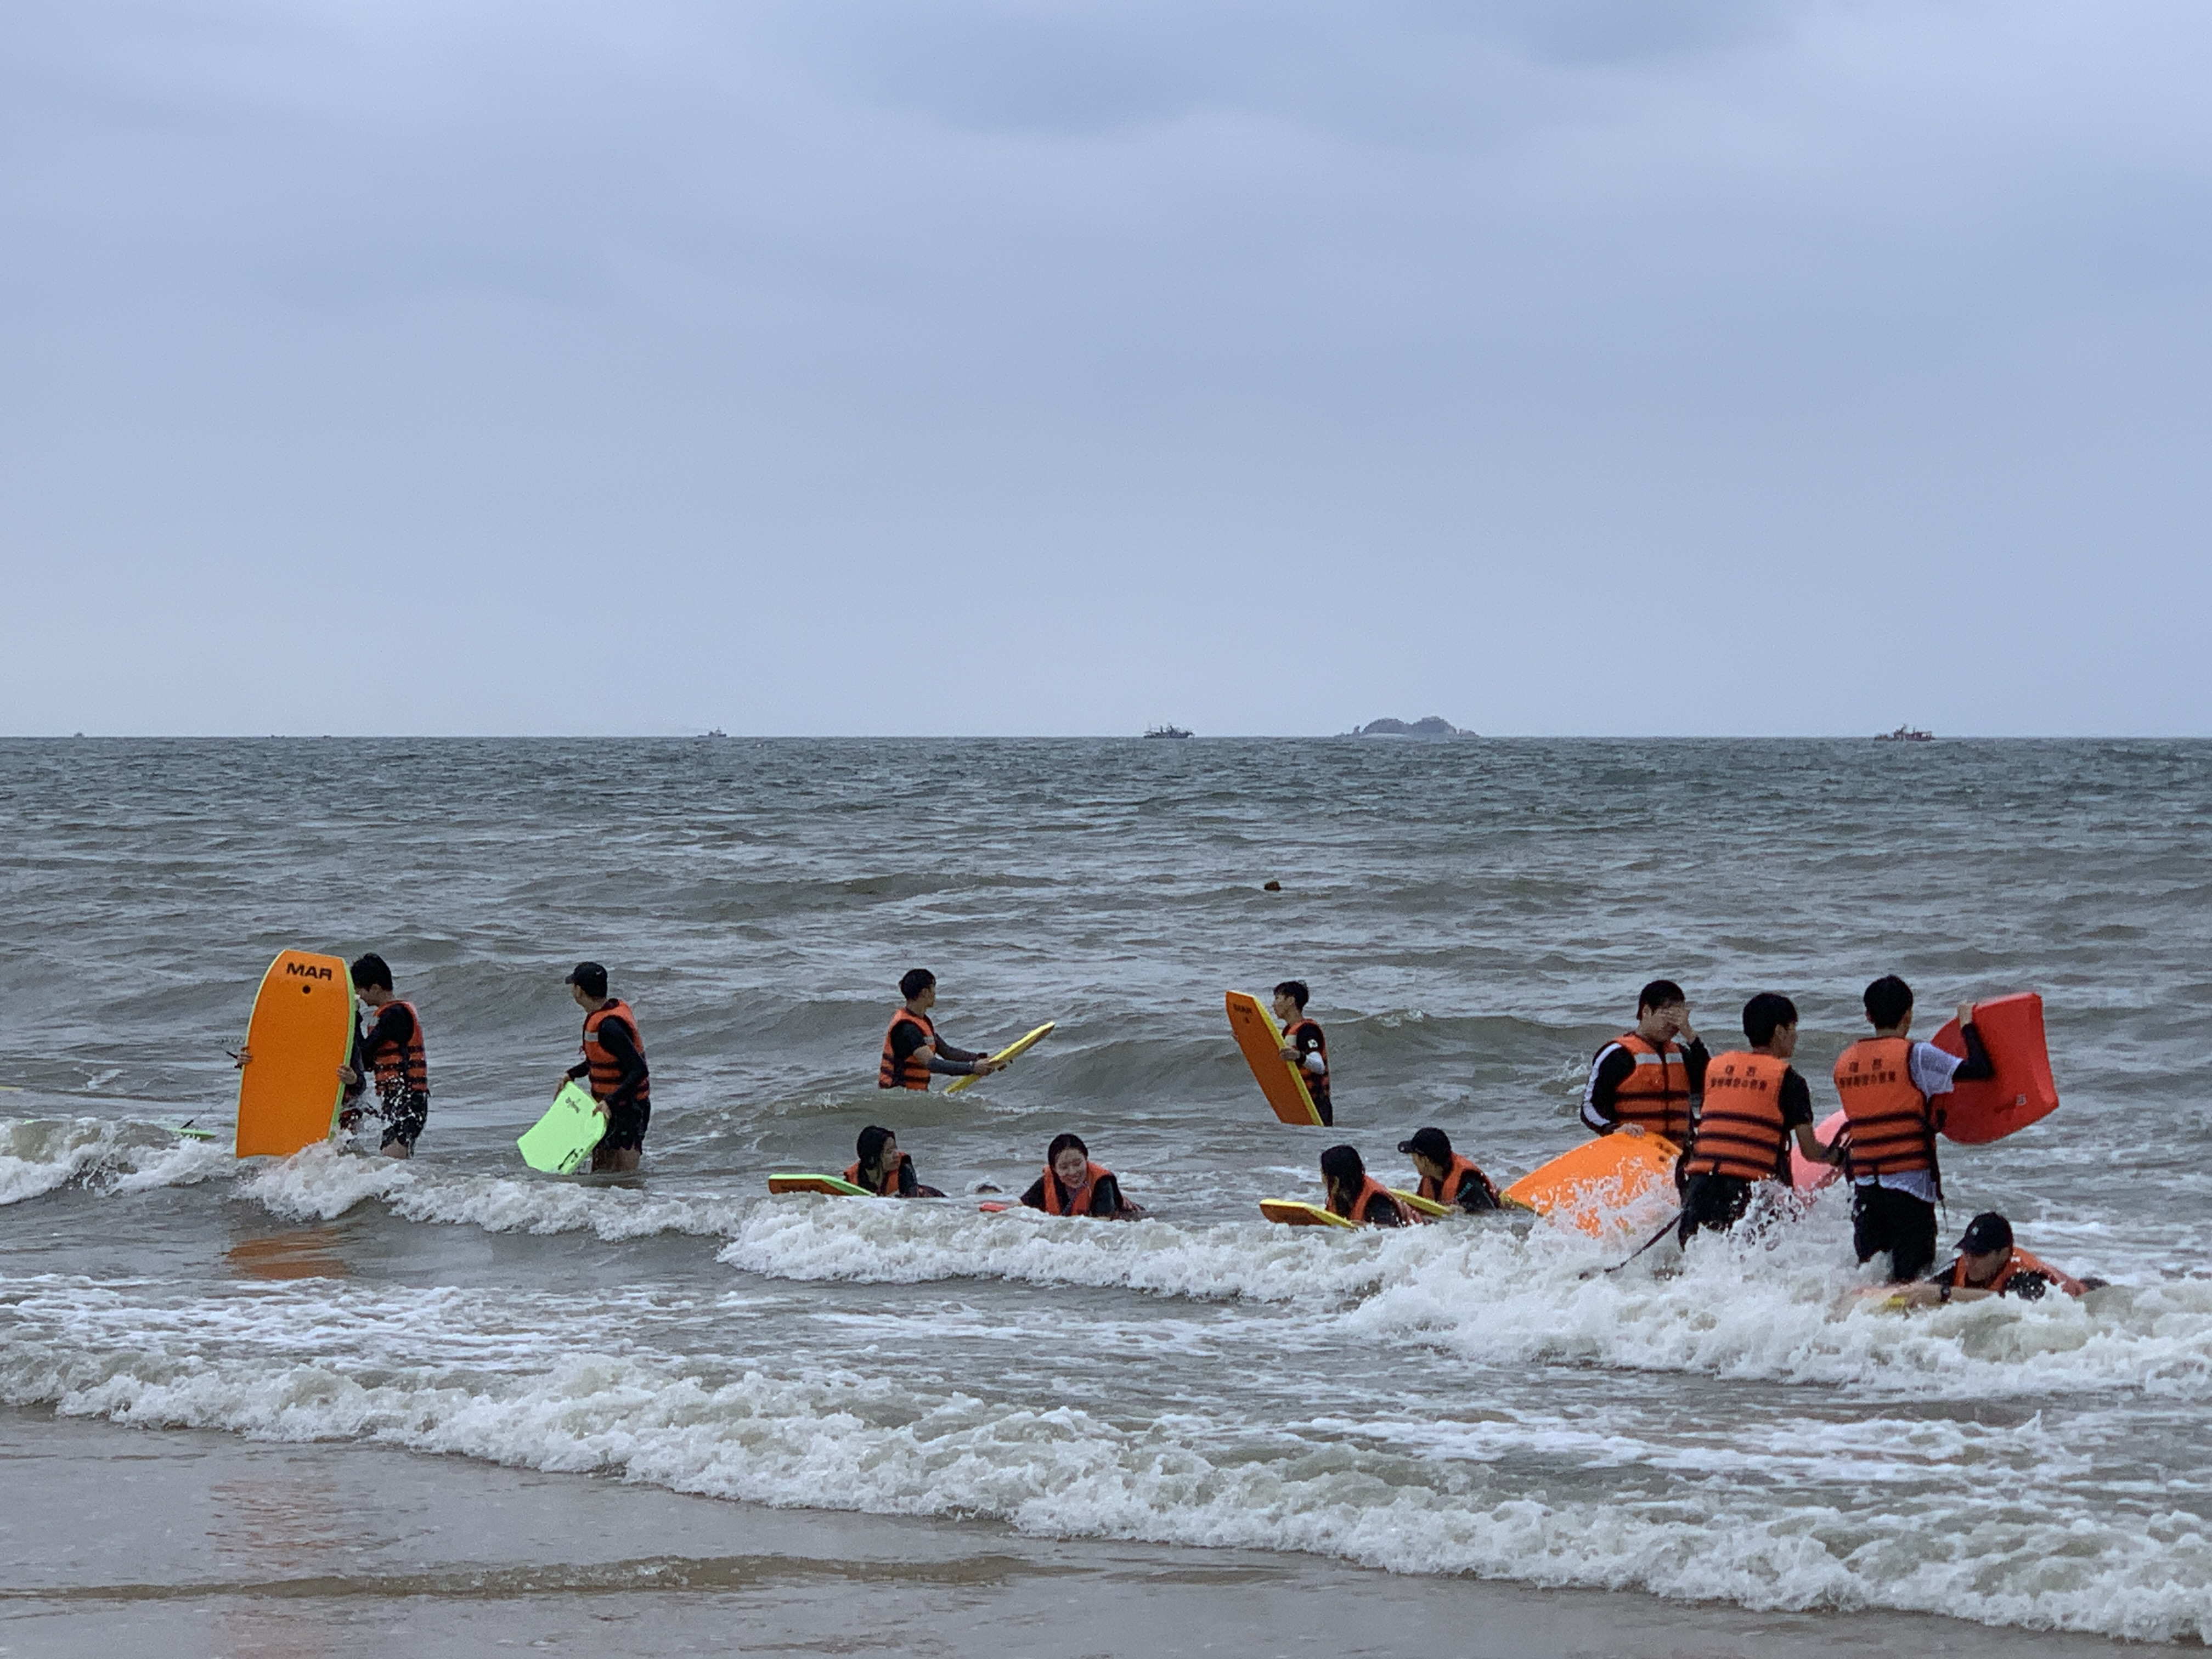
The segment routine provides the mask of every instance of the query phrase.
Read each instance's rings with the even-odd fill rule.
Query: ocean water
[[[1004,1520],[1027,1533],[1316,1554],[1410,1574],[1463,1574],[1795,1609],[1892,1608],[2174,1643],[2212,1634],[2212,1273],[2207,1273],[2212,965],[2212,744],[2169,743],[1195,741],[27,741],[0,744],[6,1048],[0,1091],[0,1401],[118,1422],[375,1444],[782,1506]],[[1345,1138],[1395,1176],[1398,1139],[1433,1121],[1503,1182],[1575,1142],[1581,1074],[1651,975],[1680,979],[1717,1048],[1755,990],[1795,997],[1817,1104],[1869,977],[1894,970],[1915,983],[1929,1030],[1958,1000],[2032,987],[2045,995],[2062,1110],[1996,1146],[1946,1149],[1950,1230],[1996,1206],[2042,1256],[2113,1284],[2088,1298],[1883,1313],[1862,1298],[1840,1192],[1765,1231],[1594,1277],[1665,1218],[1652,1206],[1600,1238],[1521,1216],[1354,1237],[1270,1227],[1257,1198],[1316,1194],[1319,1149]],[[246,1164],[159,1125],[229,1121],[236,1047],[262,968],[286,945],[386,955],[426,1021],[434,1106],[418,1158],[404,1167],[329,1147]],[[574,1054],[579,1017],[560,980],[580,957],[603,960],[638,1012],[654,1069],[654,1125],[638,1178],[555,1180],[524,1170],[512,1147]],[[1220,993],[1307,978],[1337,1072],[1335,1131],[1274,1124],[1227,1036]],[[957,1097],[878,1095],[872,1073],[900,971],[934,968],[946,1036],[979,1048],[1055,1018],[1058,1033],[1012,1071]],[[978,1213],[977,1194],[1019,1191],[1060,1130],[1079,1130],[1152,1216],[1128,1225]],[[947,1203],[769,1199],[770,1170],[841,1168],[871,1121],[890,1123]]]

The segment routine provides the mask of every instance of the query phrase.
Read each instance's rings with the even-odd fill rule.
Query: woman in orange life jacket
[[[1896,1294],[1905,1305],[1922,1305],[2011,1295],[2023,1300],[2041,1299],[2053,1286],[2074,1297],[2103,1285],[2101,1279],[2075,1279],[2015,1246],[2009,1220],[1999,1212],[1985,1212],[1973,1218],[1959,1243],[1954,1261],[1927,1279]]]
[[[1833,1162],[1835,1155],[1816,1138],[1809,1085],[1789,1063],[1797,1044],[1798,1012],[1792,1000],[1778,994],[1761,992],[1743,1006],[1742,1026],[1750,1049],[1713,1055],[1705,1070],[1702,1103],[1680,1164],[1682,1206],[1677,1237],[1682,1245],[1700,1228],[1724,1232],[1743,1216],[1756,1181],[1788,1179],[1788,1142],[1794,1134],[1799,1152],[1817,1163]]]
[[[390,968],[380,955],[367,952],[350,963],[350,977],[359,1001],[374,1018],[365,1030],[356,1024],[349,1064],[339,1070],[345,1091],[339,1124],[349,1130],[358,1125],[365,1111],[373,1111],[385,1121],[379,1150],[387,1158],[407,1159],[426,1123],[429,1103],[425,1048],[420,1021],[412,1003],[395,998]],[[373,1078],[377,1099],[374,1107],[362,1104],[368,1080]]]
[[[1474,1161],[1455,1152],[1449,1137],[1439,1128],[1426,1126],[1398,1145],[1398,1152],[1410,1155],[1419,1176],[1418,1194],[1425,1199],[1470,1213],[1499,1210],[1502,1205],[1497,1188]]]
[[[1661,979],[1648,983],[1638,994],[1637,1026],[1602,1047],[1593,1058],[1581,1115],[1584,1125],[1597,1136],[1618,1133],[1659,1134],[1680,1147],[1686,1139],[1696,1099],[1702,1092],[1709,1055],[1705,1046],[1692,1030],[1684,992],[1674,981]]]
[[[1421,1218],[1413,1210],[1366,1173],[1359,1153],[1350,1145],[1340,1145],[1324,1150],[1319,1161],[1326,1188],[1326,1209],[1358,1224],[1396,1227],[1412,1224]]]
[[[1291,979],[1275,986],[1272,1005],[1274,1016],[1283,1027],[1285,1042],[1279,1054],[1285,1063],[1300,1072],[1323,1126],[1334,1127],[1333,1100],[1325,1036],[1320,1025],[1304,1015],[1310,992],[1304,981]]]
[[[1021,1205],[1053,1215],[1134,1219],[1143,1217],[1142,1208],[1127,1200],[1113,1172],[1089,1160],[1087,1146],[1080,1138],[1070,1132],[1057,1135],[1049,1145],[1045,1169],[1039,1178],[1020,1197]]]
[[[651,1114],[650,1074],[635,1018],[627,1003],[610,996],[605,967],[589,961],[580,963],[566,979],[573,1000],[586,1012],[581,1043],[583,1058],[565,1074],[569,1080],[586,1080],[607,1128],[592,1154],[592,1172],[627,1172],[637,1169]]]
[[[969,1051],[948,1044],[939,1036],[928,1013],[936,1000],[936,981],[931,970],[919,968],[908,970],[898,981],[903,1004],[895,1011],[886,1031],[879,1064],[878,1088],[927,1091],[931,1075],[963,1076],[988,1074],[1004,1066],[984,1052]]]
[[[900,1150],[893,1130],[873,1125],[861,1130],[856,1140],[856,1162],[844,1171],[843,1179],[865,1188],[873,1195],[902,1198],[944,1198],[945,1193],[919,1182],[911,1157]]]
[[[1843,1163],[1853,1183],[1854,1248],[1862,1265],[1878,1254],[1889,1254],[1891,1283],[1905,1284],[1923,1275],[1934,1260],[1936,1246],[1936,1207],[1942,1196],[1935,1139],[1942,1112],[1932,1103],[1957,1083],[1993,1077],[1994,1066],[1972,1021],[1973,1004],[1960,1004],[1957,1012],[1966,1056],[1962,1060],[1927,1043],[1910,1041],[1914,995],[1903,979],[1889,975],[1869,984],[1863,995],[1866,1017],[1875,1034],[1845,1048],[1832,1073],[1847,1118]]]

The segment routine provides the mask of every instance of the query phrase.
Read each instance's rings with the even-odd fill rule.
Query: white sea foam
[[[483,1295],[271,1290],[228,1308],[151,1311],[118,1290],[53,1285],[24,1302],[0,1350],[0,1395],[126,1423],[181,1425],[295,1440],[350,1437],[550,1470],[601,1470],[685,1492],[787,1505],[1004,1518],[1032,1533],[1313,1551],[1405,1572],[1475,1572],[1547,1583],[1626,1587],[1769,1608],[1886,1607],[2156,1639],[2200,1638],[2212,1626],[2212,1550],[2193,1516],[2157,1503],[2091,1516],[2064,1488],[2079,1460],[2027,1425],[2007,1428],[1893,1419],[1818,1427],[1799,1443],[1772,1425],[1708,1450],[1655,1448],[1537,1413],[1455,1427],[1363,1418],[1255,1426],[1193,1414],[1124,1426],[1072,1407],[1043,1407],[827,1368],[797,1376],[758,1368],[717,1376],[687,1363],[576,1350],[514,1374],[537,1339],[490,1339],[431,1364],[410,1350],[485,1320]],[[1738,1478],[1677,1484],[1655,1499],[1632,1488],[1607,1501],[1553,1497],[1485,1472],[1501,1460],[1539,1455],[1583,1467],[1648,1467],[1659,1454]],[[1773,1492],[1844,1452],[1935,1492],[1893,1499],[1889,1525]]]
[[[77,1182],[113,1193],[195,1182],[221,1170],[230,1163],[228,1152],[155,1126],[90,1117],[0,1120],[0,1208],[39,1196]]]

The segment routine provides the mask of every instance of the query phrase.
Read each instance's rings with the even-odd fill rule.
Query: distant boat
[[[1193,736],[1193,732],[1170,724],[1150,727],[1142,734],[1146,739],[1188,739]]]
[[[726,732],[718,727],[700,734],[702,740],[726,738],[727,735]]]
[[[1902,725],[1889,733],[1877,734],[1875,740],[1889,742],[1929,742],[1934,740],[1934,734],[1929,731]]]

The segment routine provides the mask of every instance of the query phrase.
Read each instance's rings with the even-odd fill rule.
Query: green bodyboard
[[[516,1141],[524,1160],[531,1168],[550,1173],[569,1174],[585,1164],[605,1133],[607,1125],[591,1095],[572,1080],[564,1083],[547,1113]]]

